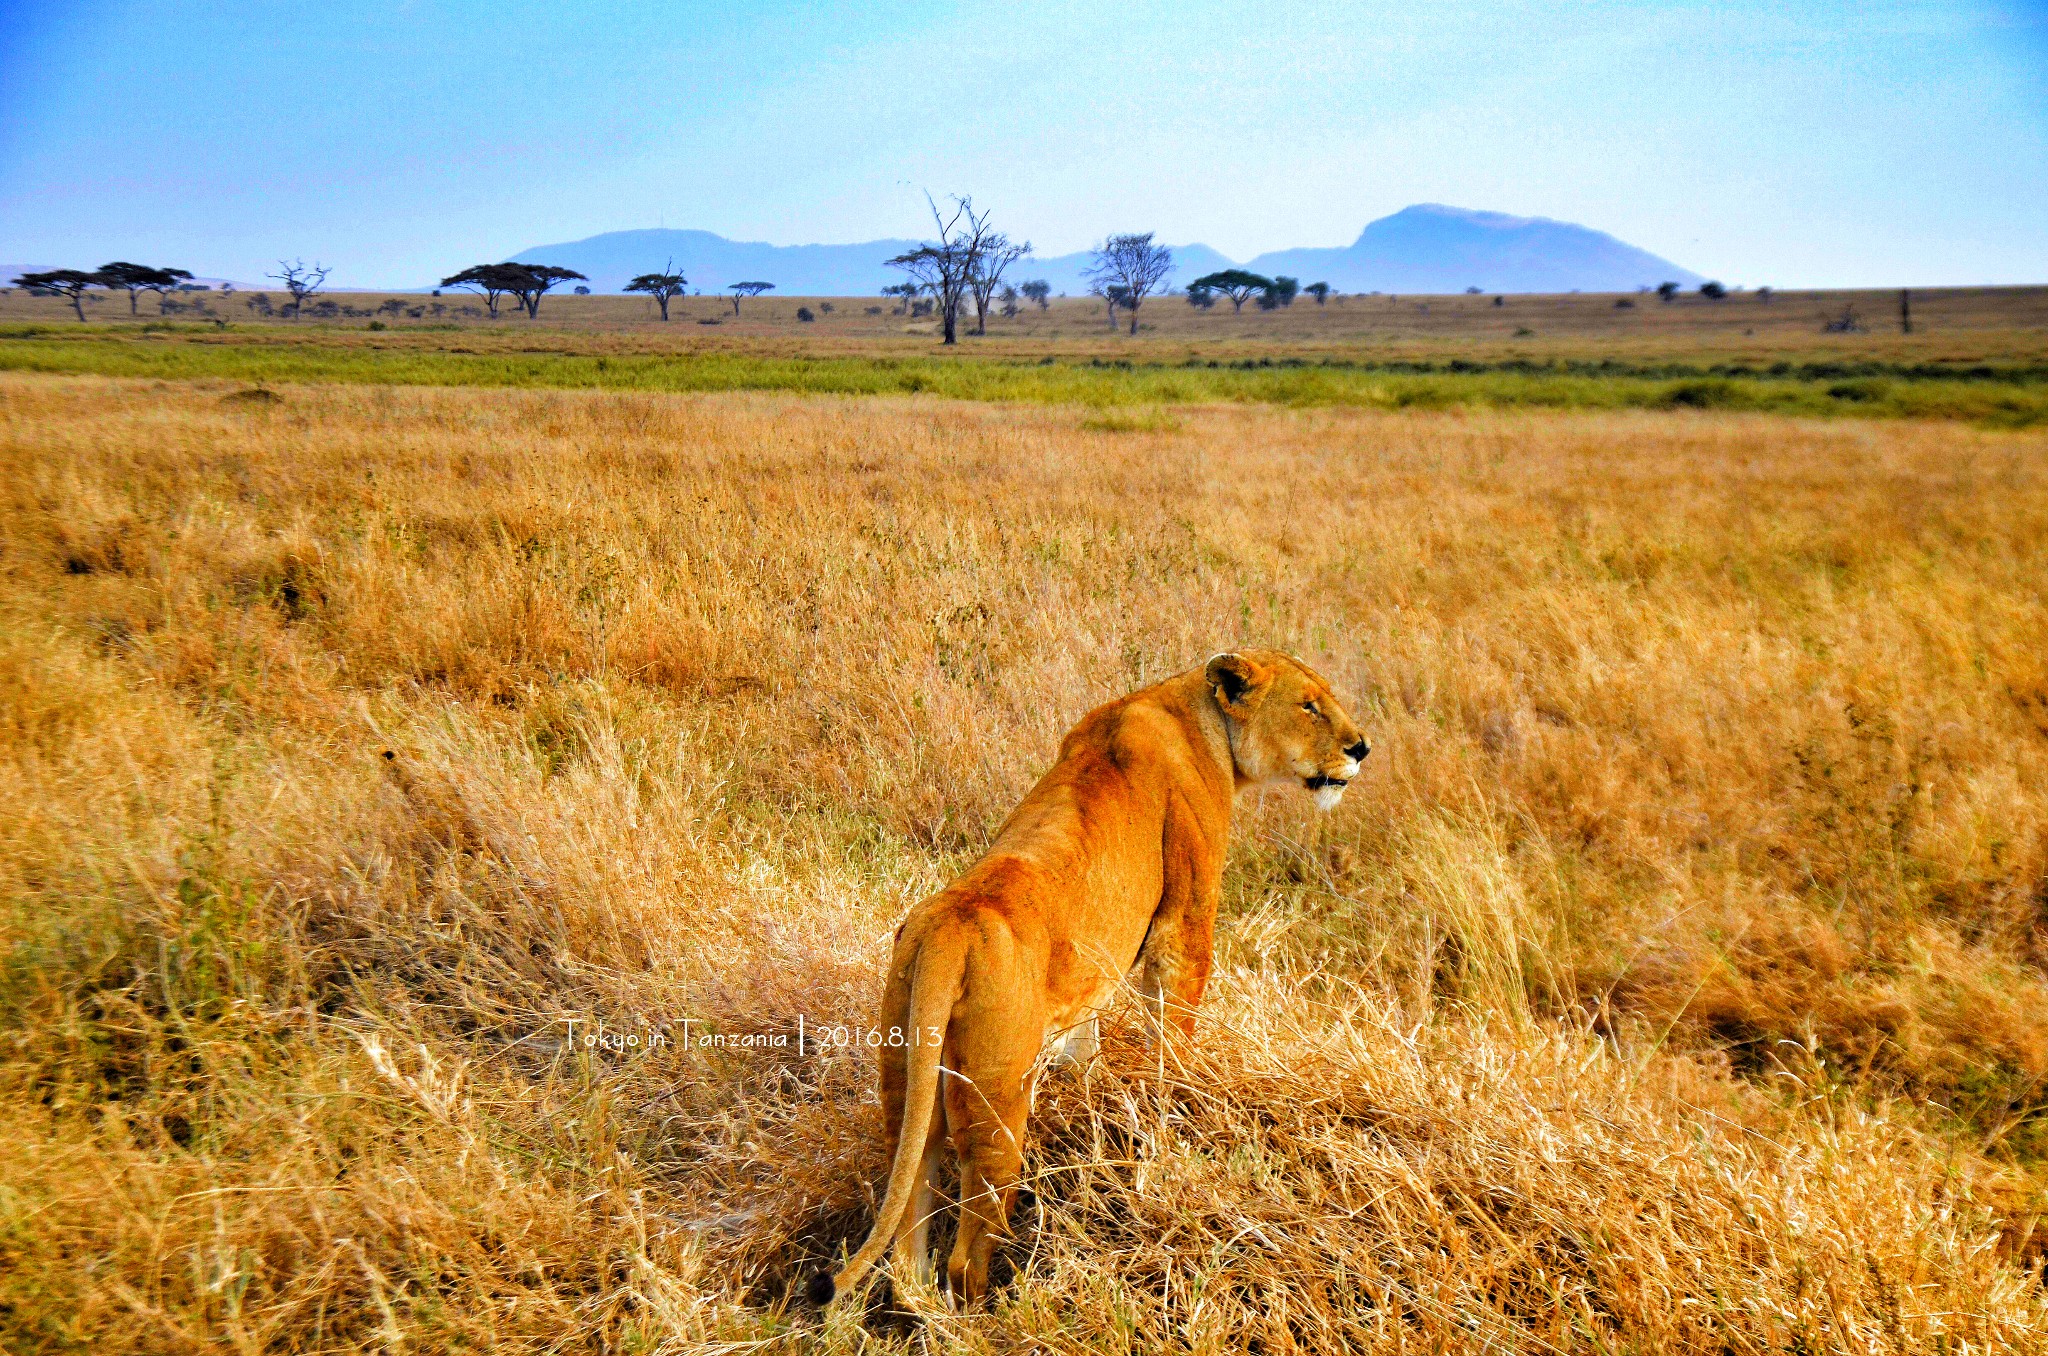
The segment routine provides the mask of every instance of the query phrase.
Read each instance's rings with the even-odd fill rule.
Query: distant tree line
[[[1048,311],[1052,288],[1043,278],[1012,284],[1006,276],[1033,249],[1028,241],[1012,241],[965,195],[953,196],[944,210],[927,194],[936,237],[885,261],[906,275],[906,281],[880,289],[898,302],[897,312],[914,318],[937,313],[944,344],[955,344],[965,308],[973,305],[975,334],[985,334],[990,311],[1014,319],[1023,302]],[[1095,248],[1083,273],[1091,295],[1101,300],[1112,329],[1123,312],[1134,336],[1145,300],[1172,291],[1173,253],[1147,232],[1111,235]],[[22,273],[11,281],[33,295],[64,298],[82,322],[92,289],[127,293],[131,315],[137,314],[140,293],[155,292],[160,315],[193,309],[225,323],[201,301],[187,306],[173,299],[174,291],[210,291],[189,270],[116,261],[91,271],[62,269]],[[465,306],[451,314],[500,316],[501,305],[510,297],[528,319],[537,319],[544,296],[565,282],[589,280],[574,268],[510,261],[471,266],[441,279],[440,287],[469,290],[483,299],[485,310]],[[282,261],[271,275],[289,299],[277,306],[266,293],[246,298],[250,312],[267,317],[387,315],[414,318],[451,312],[439,302],[416,305],[394,300],[368,311],[318,298],[331,270],[300,260]],[[1249,300],[1265,311],[1289,307],[1305,292],[1321,306],[1338,293],[1325,281],[1302,284],[1297,278],[1232,267],[1195,277],[1183,290],[1189,306],[1208,311],[1222,297],[1238,314]],[[649,297],[667,323],[673,300],[688,294],[688,280],[671,258],[660,271],[636,275],[622,289]],[[737,318],[744,300],[775,289],[772,281],[748,280],[725,285]],[[1709,302],[1726,301],[1732,289],[1710,279],[1697,285],[1698,296]],[[1674,280],[1638,289],[1674,304],[1684,289]],[[1900,327],[1911,334],[1910,298],[1901,293]],[[1768,306],[1773,289],[1759,287],[1756,299]],[[803,306],[798,320],[816,321],[817,315]],[[1860,322],[1836,320],[1829,328],[1843,329]],[[1633,308],[1625,297],[1615,307]]]
[[[139,294],[146,291],[157,293],[159,314],[170,314],[181,306],[170,297],[173,292],[210,292],[210,285],[195,283],[189,270],[116,261],[91,271],[65,269],[22,273],[11,281],[34,295],[61,296],[70,302],[79,321],[85,320],[83,303],[89,290],[97,288],[128,293],[131,315],[136,314]],[[265,275],[281,283],[292,299],[281,312],[296,317],[310,298],[322,290],[330,270],[324,266],[298,260],[279,263],[279,273]],[[266,296],[263,300],[264,314],[274,310]],[[233,292],[231,283],[222,291]]]
[[[112,291],[124,291],[129,295],[131,315],[136,313],[138,293],[145,291],[158,293],[160,314],[170,292],[189,284],[194,275],[187,270],[146,266],[118,260],[91,271],[64,269],[24,273],[12,279],[13,285],[22,287],[34,294],[60,296],[70,301],[79,320],[84,321],[83,300],[88,289],[97,287]]]
[[[999,300],[1003,316],[1016,316],[1020,299],[1048,310],[1051,286],[1041,278],[1013,286],[1005,281],[1006,271],[1031,252],[1029,242],[1015,242],[994,228],[989,212],[977,209],[969,196],[955,195],[945,209],[928,196],[936,236],[887,262],[907,274],[907,281],[882,288],[882,296],[898,299],[898,313],[914,317],[937,312],[944,344],[956,343],[962,307],[972,300],[977,334],[986,333],[986,318]],[[1147,298],[1170,290],[1167,281],[1176,266],[1170,248],[1156,243],[1154,232],[1112,234],[1093,250],[1084,275],[1091,295],[1103,301],[1108,322],[1114,328],[1123,312],[1133,336],[1138,332],[1140,312]],[[1334,290],[1321,281],[1303,288],[1297,278],[1270,278],[1240,269],[1228,269],[1200,277],[1188,285],[1187,298],[1192,305],[1208,309],[1219,295],[1229,298],[1236,310],[1255,296],[1263,309],[1289,306],[1304,289],[1324,305]]]

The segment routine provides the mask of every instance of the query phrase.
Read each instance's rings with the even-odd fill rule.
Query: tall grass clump
[[[0,1135],[0,1345],[11,1351],[1020,1349],[2002,1351],[2038,1344],[2048,1323],[2038,1226],[2048,1142],[2048,603],[2048,447],[2036,433],[1725,412],[1191,408],[1127,419],[1094,408],[792,395],[269,385],[270,400],[227,400],[219,386],[12,373],[0,385]],[[817,1034],[867,1021],[894,921],[973,857],[1089,706],[1246,642],[1292,648],[1335,678],[1376,745],[1367,773],[1327,818],[1293,794],[1246,795],[1234,830],[1217,971],[1195,1049],[1161,1056],[1115,1011],[1100,1061],[1044,1084],[1028,1166],[1033,1193],[988,1309],[957,1313],[910,1274],[820,1319],[789,1288],[867,1228],[881,1170],[865,1051]]]

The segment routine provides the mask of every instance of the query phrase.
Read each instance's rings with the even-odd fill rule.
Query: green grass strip
[[[0,336],[0,370],[173,380],[213,379],[254,383],[341,383],[518,388],[577,388],[674,392],[751,390],[860,395],[930,394],[953,399],[1114,407],[1241,402],[1299,407],[1440,408],[1461,406],[1584,409],[1717,409],[1796,415],[1962,420],[1990,427],[2023,428],[2048,423],[2048,379],[2033,369],[1836,377],[1793,368],[1789,374],[1649,375],[1617,365],[1349,364],[1299,361],[1132,365],[1088,361],[915,357],[504,353],[242,342]]]

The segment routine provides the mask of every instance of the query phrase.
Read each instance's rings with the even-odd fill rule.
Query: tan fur
[[[1234,793],[1249,784],[1291,781],[1317,791],[1328,809],[1369,749],[1325,680],[1290,656],[1269,650],[1220,654],[1203,666],[1095,709],[1064,738],[1057,761],[1001,827],[989,852],[951,885],[915,908],[897,933],[878,1025],[902,1039],[881,1052],[880,1091],[892,1168],[872,1234],[837,1274],[813,1281],[812,1297],[822,1303],[853,1285],[901,1239],[922,1265],[939,1151],[949,1138],[960,1159],[961,1222],[947,1272],[954,1293],[971,1300],[985,1293],[990,1256],[1007,1223],[1021,1172],[1027,1116],[1047,1039],[1073,1035],[1088,1049],[1095,1015],[1133,973],[1156,1031],[1188,1041],[1211,967],[1214,924]]]

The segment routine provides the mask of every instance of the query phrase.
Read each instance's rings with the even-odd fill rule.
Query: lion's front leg
[[[1220,900],[1221,845],[1211,851],[1196,825],[1185,825],[1181,832],[1167,834],[1163,896],[1140,953],[1137,978],[1148,1034],[1158,1043],[1169,1030],[1185,1041],[1193,1042],[1194,1014],[1204,994],[1213,963],[1215,917]]]
[[[1213,916],[1205,927],[1191,919],[1176,920],[1174,926],[1162,936],[1162,930],[1155,927],[1156,942],[1149,943],[1141,957],[1137,981],[1147,1035],[1158,1044],[1169,1031],[1182,1040],[1193,1042],[1195,1013],[1205,991],[1213,959]]]

